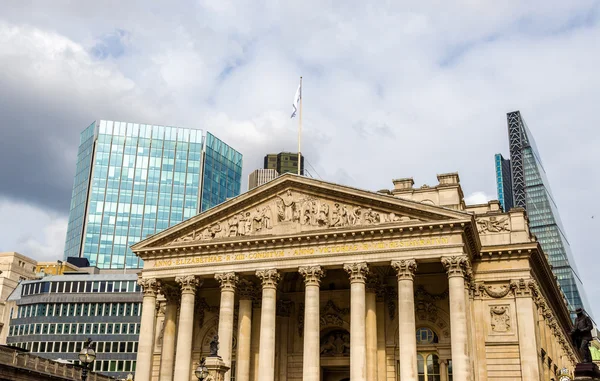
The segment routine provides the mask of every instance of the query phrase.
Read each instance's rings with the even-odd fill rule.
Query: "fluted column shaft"
[[[252,305],[255,294],[255,290],[251,282],[242,279],[238,288],[240,297],[239,303],[238,322],[237,350],[236,357],[236,381],[250,381],[250,364],[252,333]]]
[[[221,293],[218,332],[220,347],[219,354],[223,360],[226,366],[230,368],[224,375],[223,381],[229,381],[231,377],[231,361],[232,353],[234,321],[235,293],[236,287],[239,279],[233,271],[228,273],[223,273],[215,274],[215,279],[220,282]]]
[[[258,379],[261,381],[274,381],[275,375],[275,343],[276,321],[276,288],[281,276],[274,268],[267,270],[260,270],[256,272],[257,277],[262,281],[262,302],[259,353]]]
[[[160,286],[160,282],[154,278],[139,278],[138,283],[143,289],[144,296],[143,297],[141,323],[138,348],[136,370],[136,379],[143,381],[150,381],[151,377],[152,360],[155,330],[156,304],[157,293]]]
[[[303,367],[303,381],[319,381],[321,369],[320,368],[320,281],[325,275],[325,270],[318,266],[299,267],[299,273],[305,278],[305,305],[304,328]]]
[[[186,381],[191,379],[191,364],[192,346],[193,332],[194,310],[196,288],[201,284],[200,280],[194,276],[182,276],[176,277],[176,281],[181,287],[181,301],[177,340],[174,376],[174,380],[179,381]]]
[[[366,330],[365,323],[366,313],[365,296],[366,292],[365,287],[366,277],[369,271],[367,264],[364,262],[358,263],[344,264],[344,270],[348,273],[350,278],[351,300],[351,311],[350,324],[351,328],[350,337],[350,379],[353,381],[366,381]]]
[[[175,356],[176,326],[177,311],[180,300],[180,293],[178,287],[162,284],[161,291],[166,299],[166,304],[164,324],[162,344],[160,369],[159,374],[159,381],[173,381],[173,376]]]
[[[366,354],[367,376],[367,381],[377,381],[378,375],[378,359],[377,355],[378,347],[378,339],[377,334],[378,328],[376,298],[377,287],[379,286],[379,277],[369,275],[366,284],[366,295],[365,299],[366,313],[365,321],[366,327]]]
[[[392,267],[396,270],[398,283],[398,302],[399,308],[398,312],[399,330],[400,372],[400,378],[404,381],[417,381],[418,377],[417,368],[416,327],[414,301],[414,277],[417,267],[416,260],[401,260],[392,262]]]
[[[450,321],[451,335],[451,348],[453,371],[453,378],[458,380],[471,381],[471,377],[468,347],[467,318],[466,304],[464,288],[465,277],[470,271],[470,265],[466,256],[455,256],[453,257],[442,257],[442,263],[447,270],[449,285]]]

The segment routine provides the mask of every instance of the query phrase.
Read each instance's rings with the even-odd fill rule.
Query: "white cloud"
[[[62,260],[68,219],[64,216],[54,212],[50,212],[46,209],[23,203],[0,198],[0,215],[3,216],[2,227],[0,231],[0,251],[15,251],[39,261],[53,261],[61,258]]]
[[[477,191],[465,196],[465,203],[468,205],[485,204],[489,201],[498,198],[493,196],[492,196],[485,193],[486,192]]]

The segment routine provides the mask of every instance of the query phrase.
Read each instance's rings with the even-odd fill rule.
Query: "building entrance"
[[[350,381],[350,370],[349,366],[342,366],[340,367],[322,367],[322,374],[321,381]]]

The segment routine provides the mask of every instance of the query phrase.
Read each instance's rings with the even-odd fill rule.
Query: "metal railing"
[[[81,380],[82,367],[71,364],[62,363],[27,353],[5,347],[0,347],[0,365],[9,366],[18,369],[22,369],[31,372],[31,371],[46,375],[63,377],[66,380]],[[116,380],[112,377],[101,375],[92,372],[88,372],[88,381],[103,381]]]

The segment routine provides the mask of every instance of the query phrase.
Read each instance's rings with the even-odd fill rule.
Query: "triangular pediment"
[[[264,185],[225,202],[205,212],[135,244],[132,248],[135,252],[156,247],[177,247],[217,241],[237,240],[246,238],[254,239],[258,237],[287,236],[315,231],[347,229],[375,226],[395,225],[466,219],[471,218],[468,213],[398,198],[393,196],[367,191],[290,174],[286,174]]]

